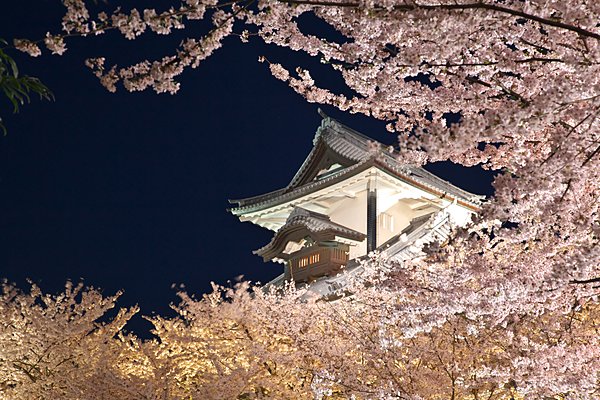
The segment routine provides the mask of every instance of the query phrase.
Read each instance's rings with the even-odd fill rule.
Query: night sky
[[[168,314],[168,304],[177,300],[171,284],[185,284],[187,292],[199,295],[210,290],[210,281],[224,284],[240,275],[252,281],[267,281],[280,273],[280,265],[264,263],[250,252],[270,241],[271,232],[241,221],[227,212],[228,199],[247,198],[286,186],[312,147],[312,137],[320,122],[317,105],[308,103],[283,83],[272,78],[266,65],[256,62],[260,54],[289,66],[300,65],[314,69],[317,82],[341,91],[340,77],[309,56],[265,45],[255,38],[248,45],[230,37],[224,47],[195,70],[188,70],[181,78],[182,88],[178,94],[107,92],[83,64],[86,57],[106,56],[108,64],[126,65],[171,54],[182,38],[196,35],[200,24],[171,36],[160,36],[150,33],[135,41],[128,41],[116,32],[93,38],[75,38],[66,42],[69,50],[63,57],[46,54],[35,59],[11,51],[23,73],[38,77],[55,92],[55,102],[33,101],[14,116],[6,99],[0,99],[0,107],[9,135],[0,138],[0,276],[25,288],[27,277],[50,293],[61,290],[68,279],[101,288],[106,295],[124,289],[120,305],[140,304],[143,313]],[[63,8],[59,0],[17,0],[4,3],[0,17],[0,38],[42,38],[47,31],[59,32]],[[480,194],[491,194],[491,175],[475,168],[467,169],[444,163],[428,167],[431,171],[465,189]],[[393,144],[395,137],[385,132],[384,122],[323,107],[328,114],[380,141]],[[308,19],[303,27],[315,33],[327,33],[326,28]],[[145,7],[142,1],[127,1],[127,6]],[[159,9],[167,1],[144,2]]]

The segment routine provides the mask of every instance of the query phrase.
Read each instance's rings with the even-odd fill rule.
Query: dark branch
[[[600,146],[599,146],[586,158],[587,159],[583,162],[582,167],[584,166],[590,161],[598,154],[600,153]]]
[[[585,280],[573,280],[569,281],[569,283],[574,284],[586,284],[600,282],[600,277],[596,277],[598,278],[593,278]]]

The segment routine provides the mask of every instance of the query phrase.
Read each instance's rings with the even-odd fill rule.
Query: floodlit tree
[[[92,289],[84,289],[82,285],[67,284],[64,292],[57,295],[43,294],[35,284],[27,294],[4,282],[0,296],[0,398],[20,400],[38,398],[51,399],[98,398],[89,395],[101,389],[106,398],[122,398],[120,394],[128,391],[130,379],[124,374],[112,368],[127,350],[127,337],[120,331],[137,309],[122,309],[107,321],[98,322],[113,307],[118,296],[103,297],[99,291]]]
[[[394,280],[379,276],[374,270],[350,283],[353,294],[332,302],[310,297],[306,291],[288,287],[274,293],[240,283],[234,288],[220,288],[198,300],[181,293],[181,303],[174,307],[178,315],[172,318],[152,317],[155,339],[143,341],[122,331],[123,326],[137,310],[122,310],[110,318],[106,313],[114,304],[116,296],[103,298],[98,291],[69,285],[64,293],[54,296],[42,294],[35,287],[27,294],[5,285],[1,303],[0,358],[2,362],[0,397],[14,399],[94,398],[103,399],[251,399],[262,398],[327,399],[346,398],[369,399],[491,399],[536,398],[593,399],[598,395],[598,330],[600,326],[600,308],[591,301],[565,314],[548,312],[540,315],[521,315],[500,328],[483,319],[475,321],[463,314],[450,316],[442,323],[432,323],[428,329],[408,330],[405,314],[413,312],[395,287],[388,285]],[[568,357],[576,350],[580,359]]]
[[[228,2],[189,0],[168,10],[119,10],[91,15],[83,0],[63,0],[68,11],[62,21],[63,33],[49,33],[43,42],[52,53],[63,54],[67,36],[104,34],[116,30],[132,40],[149,30],[163,35],[203,19],[213,26],[204,34],[185,40],[173,55],[123,68],[107,65],[103,57],[85,61],[108,90],[127,89],[174,93],[180,88],[175,78],[187,68],[195,68],[221,46],[226,37],[238,35],[243,42],[253,36],[282,47],[304,51],[340,73],[348,88],[342,93],[334,93],[300,67],[294,69],[266,59],[272,74],[308,100],[388,121],[388,129],[399,134],[401,160],[415,164],[441,160],[499,170],[493,197],[486,203],[478,220],[468,230],[457,232],[451,242],[429,247],[425,258],[395,266],[376,286],[354,288],[354,295],[331,304],[255,296],[211,305],[225,309],[238,301],[240,313],[221,318],[208,306],[209,300],[184,302],[187,312],[206,318],[204,328],[194,327],[194,319],[182,314],[182,320],[154,320],[165,339],[153,349],[151,360],[170,360],[185,373],[184,349],[159,351],[182,337],[197,346],[207,346],[202,329],[213,329],[239,349],[240,358],[221,357],[192,380],[204,390],[216,380],[201,374],[214,373],[239,389],[237,397],[276,393],[304,388],[313,394],[389,398],[492,398],[512,395],[511,391],[534,397],[548,396],[589,399],[599,396],[598,298],[600,287],[600,26],[600,5],[597,1],[395,0],[253,0]],[[304,33],[301,16],[311,14],[336,31],[335,38]],[[15,47],[34,56],[40,53],[40,43],[21,39],[14,41]],[[268,375],[274,358],[291,377]],[[254,329],[272,329],[274,335],[252,333]],[[241,326],[254,326],[243,340]],[[202,350],[221,354],[214,343]],[[388,264],[383,254],[370,264]],[[262,364],[253,371],[250,366],[258,359]],[[254,382],[249,390],[242,382]]]

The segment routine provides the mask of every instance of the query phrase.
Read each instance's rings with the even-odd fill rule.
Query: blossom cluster
[[[13,42],[15,48],[23,52],[24,52],[33,57],[37,57],[41,55],[41,50],[37,44],[31,41],[24,39],[15,39]]]

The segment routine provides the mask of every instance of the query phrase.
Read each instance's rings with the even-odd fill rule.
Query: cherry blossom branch
[[[394,5],[390,10],[397,11],[434,10],[460,11],[462,10],[487,10],[511,15],[540,23],[545,25],[572,31],[582,36],[600,40],[600,34],[572,25],[546,18],[541,17],[521,11],[493,4],[482,3],[455,4],[446,4],[430,5],[412,4]],[[350,8],[364,8],[363,4],[355,2],[333,2],[325,0],[276,0],[285,3],[302,5]],[[387,10],[385,7],[376,7],[376,9]]]
[[[398,67],[414,68],[423,66],[426,67],[454,68],[473,67],[483,67],[494,66],[502,64],[500,61],[490,60],[491,61],[456,63],[451,62],[441,63],[430,63],[426,61],[422,61],[420,64],[397,64]],[[511,60],[516,64],[539,63],[568,63],[564,60],[559,58],[530,57],[530,58]],[[597,65],[600,63],[596,63],[579,61],[580,62],[574,62],[574,64],[590,66],[588,65]],[[397,52],[392,53],[390,49],[384,47],[384,51],[387,51],[396,56]]]
[[[118,11],[109,18],[105,13],[100,13],[100,21],[91,21],[90,29],[87,15],[85,19],[71,18],[64,17],[67,22],[62,24],[67,32],[53,35],[48,33],[46,38],[34,40],[22,39],[15,39],[12,46],[6,46],[1,49],[17,49],[37,58],[42,53],[38,46],[43,42],[55,54],[62,55],[66,50],[64,39],[78,37],[85,37],[91,35],[99,35],[112,30],[119,30],[130,40],[143,33],[147,26],[161,34],[166,34],[170,33],[173,18],[184,17],[191,19],[197,19],[198,7],[201,6],[205,10],[216,10],[246,2],[243,0],[234,0],[216,4],[207,4],[199,3],[193,7],[181,6],[178,10],[173,9],[158,14],[153,10],[144,10],[143,20],[137,10],[133,9],[130,15],[120,14]],[[181,23],[174,28],[184,28]],[[168,27],[160,27],[166,21]],[[124,23],[123,17],[127,19]]]

